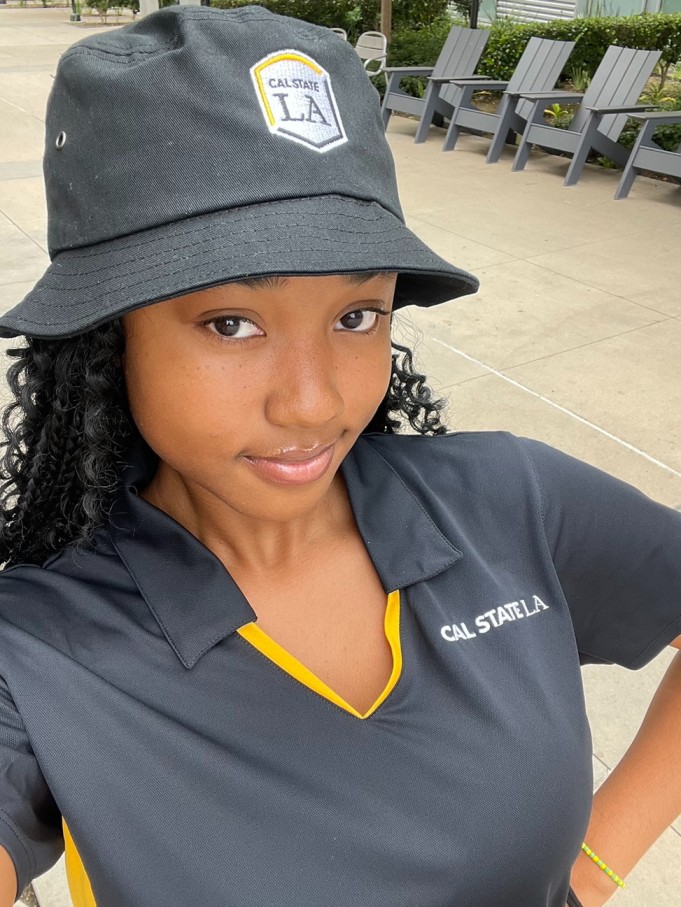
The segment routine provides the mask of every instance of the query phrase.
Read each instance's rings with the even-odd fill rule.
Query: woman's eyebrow
[[[279,275],[266,275],[234,281],[234,283],[253,289],[281,289],[288,281],[290,277]],[[373,271],[371,272],[360,272],[337,275],[347,282],[354,285],[360,285],[380,276],[389,277],[395,272]]]
[[[283,287],[288,281],[288,277],[276,275],[265,275],[233,281],[232,283],[254,289],[278,289]]]
[[[375,271],[373,272],[363,272],[340,275],[348,282],[354,284],[362,284],[378,277],[388,277],[393,276],[396,272],[380,271]]]

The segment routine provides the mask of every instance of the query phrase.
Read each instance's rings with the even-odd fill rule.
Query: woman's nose
[[[344,413],[345,403],[338,386],[336,366],[331,351],[323,347],[317,347],[309,344],[289,345],[278,358],[272,369],[272,384],[266,405],[266,416],[272,424],[310,428],[325,426]]]

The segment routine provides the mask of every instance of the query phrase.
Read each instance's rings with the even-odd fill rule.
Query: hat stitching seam
[[[315,200],[323,197],[332,199],[339,198],[349,198],[341,196],[309,196],[298,199],[284,199],[272,202],[261,202],[230,209],[222,209],[203,214],[193,215],[194,218],[215,217],[227,211],[235,214],[235,221],[230,224],[230,228],[249,220],[260,219],[260,215],[248,210],[254,207],[270,207],[279,203],[283,203]],[[63,249],[56,255],[55,259],[66,252],[70,252],[73,259],[83,260],[111,254],[111,249],[93,249],[89,252],[89,247],[81,247],[76,249]],[[208,224],[173,234],[173,238],[180,239],[186,236],[194,235],[198,232],[208,232],[214,230],[214,224]],[[356,214],[343,211],[336,211],[333,215],[342,218],[364,221],[366,217],[366,212]],[[373,207],[392,214],[378,202],[353,199],[347,199],[352,202],[367,207]],[[104,243],[122,242],[126,238],[132,238],[143,230],[125,237],[114,237],[94,244],[98,246]],[[156,242],[158,238],[155,237],[135,242],[137,249]],[[312,211],[307,216],[311,219],[328,219],[328,212],[320,213]],[[154,227],[148,227],[147,230],[161,230],[173,224],[181,223],[184,221],[174,221],[169,224],[161,224]],[[397,230],[405,225],[394,215],[400,223],[391,229]],[[304,226],[304,223],[298,223],[297,227]]]
[[[245,16],[238,16],[237,18],[249,23],[260,22],[265,22],[272,24],[273,15],[265,16],[252,14]],[[192,10],[192,12],[187,11],[184,16],[185,19],[192,21],[209,21],[214,17],[206,15],[201,15],[199,10]],[[320,29],[325,28],[322,26],[318,26],[313,23],[302,23],[304,26],[299,28],[300,31],[310,35],[318,36]],[[296,24],[300,26],[302,20],[298,20]],[[242,11],[247,13],[251,11],[246,10]]]
[[[165,262],[157,260],[151,265],[145,268],[136,267],[125,272],[117,271],[111,279],[121,280],[133,274],[145,274],[154,270]],[[328,254],[328,248],[321,249],[317,247],[295,249],[297,254]],[[168,276],[180,274],[188,270],[192,270],[194,266],[194,258],[192,264],[186,268],[163,273]],[[373,245],[395,245],[390,238],[379,238]],[[63,277],[83,277],[88,276],[80,272],[62,272]],[[82,290],[94,287],[101,287],[104,281],[100,280],[78,288]],[[61,289],[60,283],[51,283],[46,280],[42,283],[45,288]],[[400,246],[400,251],[419,250],[419,245]],[[244,241],[241,245],[252,244],[260,244],[261,240],[256,237],[251,240]],[[143,257],[130,259],[131,263],[146,261]],[[141,282],[126,285],[126,289],[134,289]],[[191,249],[202,244],[197,241],[186,248]],[[258,255],[254,255],[252,261],[257,262]],[[347,244],[355,246],[356,242],[349,242]],[[264,255],[268,253],[260,253]]]
[[[86,277],[90,274],[97,274],[96,270],[89,271],[85,270],[76,271],[61,269],[59,277]],[[320,248],[318,245],[304,248],[297,247],[294,254],[329,253],[328,247]],[[171,254],[193,249],[204,244],[202,240],[186,245],[165,250]],[[254,234],[253,238],[244,238],[238,245],[239,247],[256,244],[261,246],[262,238]],[[354,232],[349,240],[335,236],[333,241],[355,247],[358,234]],[[418,242],[401,243],[399,247],[400,251],[418,250],[422,245]],[[391,236],[377,237],[373,243],[374,246],[395,244]],[[152,271],[167,259],[159,253],[154,263],[143,271]],[[140,273],[140,269],[136,267],[127,271],[116,271],[116,278],[122,278],[134,273]],[[148,261],[145,256],[137,256],[126,259],[132,264]],[[56,289],[61,286],[61,280],[56,283],[45,283],[45,285]],[[254,260],[268,254],[270,250],[253,255]],[[238,244],[225,244],[225,248],[236,248]],[[222,251],[217,252],[222,259]],[[100,285],[102,281],[97,281],[95,285]],[[362,249],[360,254],[365,254]],[[290,250],[286,250],[291,254]]]
[[[271,25],[276,16],[268,11],[269,15],[263,15],[255,12],[248,8],[242,8],[233,10],[219,10],[220,13],[227,13],[230,19],[231,18],[249,23],[260,22],[266,22]],[[183,11],[183,20],[206,22],[215,18],[214,14],[207,14],[198,9],[194,9],[188,8]],[[318,36],[325,27],[302,21],[297,19],[296,25],[300,31],[310,35]]]
[[[264,15],[246,7],[229,10],[225,10],[218,8],[219,12],[228,15],[223,17],[241,19],[249,22],[266,21],[272,25],[273,19],[282,18],[268,11],[268,14]],[[199,9],[188,8],[182,12],[182,18],[186,20],[203,21],[210,21],[216,18],[215,13],[208,14]],[[313,32],[322,27],[300,20],[296,20],[295,24],[298,29]]]
[[[122,59],[115,61],[122,63],[127,62],[130,58],[158,53],[169,47],[176,46],[178,42],[176,38],[171,41],[165,42],[155,45],[143,46],[127,52],[117,52],[105,46],[91,47],[87,46],[75,48],[63,54],[59,65],[62,66],[69,60],[73,58],[89,56],[108,59],[117,57]]]

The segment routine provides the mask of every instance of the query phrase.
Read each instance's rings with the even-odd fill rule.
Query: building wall
[[[496,0],[496,11],[494,6],[495,0],[482,0],[481,13],[487,21],[493,21],[494,17],[509,18],[518,21],[547,21],[555,19],[570,19],[576,16],[623,16],[645,12],[681,12],[681,0]]]
[[[555,19],[573,19],[576,13],[575,0],[497,0],[497,17],[511,18],[517,21],[547,21]]]

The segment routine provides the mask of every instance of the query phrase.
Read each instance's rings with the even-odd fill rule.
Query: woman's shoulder
[[[559,515],[566,509],[575,509],[582,500],[618,501],[634,507],[650,501],[644,494],[631,485],[591,464],[540,441],[514,435],[504,431],[489,432],[455,432],[436,436],[371,434],[363,436],[366,450],[358,455],[367,459],[377,454],[411,487],[437,494],[450,494],[455,490],[495,504],[509,504],[522,499],[539,503],[543,513],[552,512]]]
[[[432,469],[450,474],[453,469],[459,475],[465,473],[484,474],[489,481],[490,474],[497,472],[508,475],[509,471],[519,471],[524,473],[532,467],[526,446],[539,444],[503,431],[483,432],[450,432],[439,435],[368,434],[361,436],[368,446],[396,469],[416,469],[422,472]]]
[[[506,432],[460,432],[432,436],[371,434],[362,436],[353,453],[353,463],[349,468],[361,476],[364,486],[378,489],[393,476],[404,487],[417,497],[427,512],[445,506],[457,511],[483,507],[492,512],[517,509],[520,505],[535,508],[539,498],[535,470],[524,440]]]
[[[42,564],[22,563],[0,570],[0,618],[14,625],[29,629],[34,623],[43,621],[45,612],[49,611],[52,620],[57,612],[67,615],[74,615],[74,602],[91,600],[93,590],[107,581],[117,585],[125,582],[126,574],[105,530],[96,534],[94,545],[88,548],[71,545],[54,554]]]

